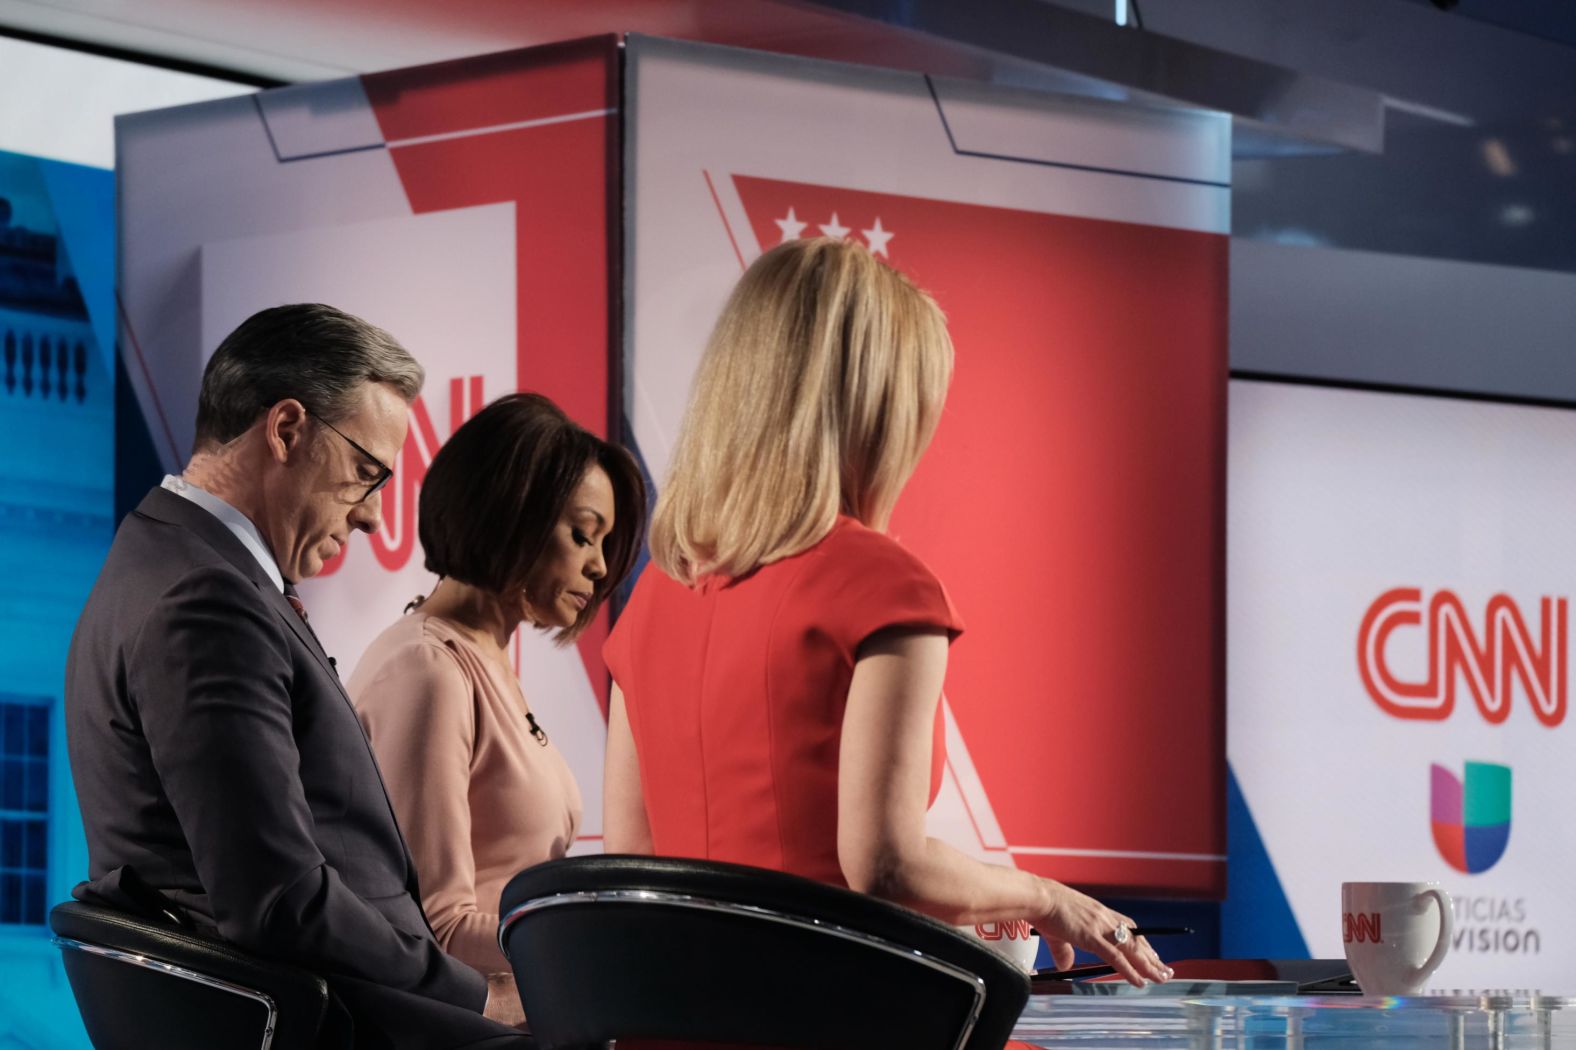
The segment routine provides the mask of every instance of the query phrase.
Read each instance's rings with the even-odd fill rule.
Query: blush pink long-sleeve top
[[[416,864],[424,910],[442,948],[483,973],[508,972],[509,966],[497,945],[498,901],[505,883],[525,867],[562,856],[574,840],[581,819],[582,799],[566,761],[550,741],[544,745],[530,735],[524,699],[514,676],[490,659],[450,621],[418,612],[410,613],[374,639],[351,676],[347,690],[374,749],[399,825]]]

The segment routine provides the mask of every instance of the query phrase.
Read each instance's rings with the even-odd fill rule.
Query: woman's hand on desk
[[[1034,921],[1034,926],[1047,942],[1057,969],[1066,969],[1072,967],[1074,947],[1094,953],[1110,964],[1131,983],[1141,986],[1148,981],[1161,982],[1170,979],[1172,972],[1161,960],[1145,938],[1127,933],[1121,942],[1117,930],[1130,930],[1137,925],[1132,919],[1113,910],[1084,894],[1051,880],[1043,880],[1050,899],[1050,908],[1044,916]]]

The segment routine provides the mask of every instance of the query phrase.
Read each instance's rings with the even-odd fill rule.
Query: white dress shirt
[[[178,476],[165,475],[161,487],[186,499],[212,514],[232,532],[255,558],[280,592],[284,593],[284,580],[273,556],[255,524],[241,512],[220,498]]]

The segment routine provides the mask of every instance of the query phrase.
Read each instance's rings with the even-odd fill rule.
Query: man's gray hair
[[[358,388],[365,382],[389,383],[407,403],[420,393],[425,377],[423,368],[389,333],[354,316],[327,305],[310,303],[278,306],[255,313],[224,339],[205,368],[199,399],[194,447],[198,451],[226,444],[248,430],[261,414],[281,400],[294,397],[316,416],[333,424],[352,413]]]

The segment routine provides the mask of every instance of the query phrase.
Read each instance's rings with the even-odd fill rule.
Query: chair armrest
[[[187,931],[112,909],[75,902],[58,904],[50,913],[49,926],[58,938],[110,949],[175,965],[204,976],[269,995],[281,1012],[319,1022],[327,1006],[328,992],[324,978],[298,967],[266,960],[241,950],[216,935]]]

